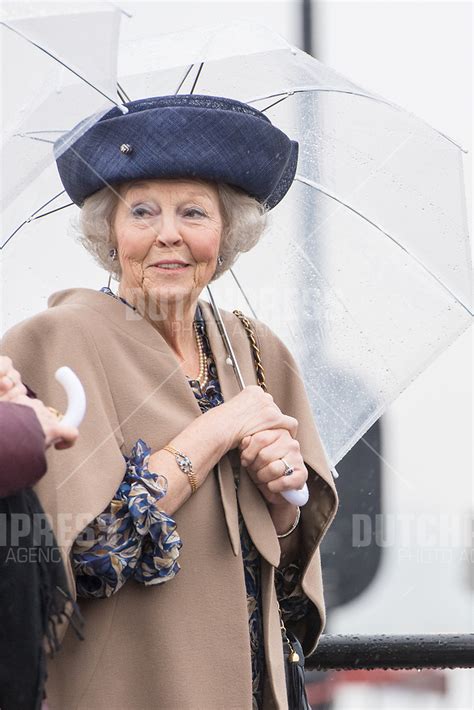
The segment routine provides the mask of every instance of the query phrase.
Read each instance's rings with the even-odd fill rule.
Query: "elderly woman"
[[[59,457],[51,451],[48,476],[36,488],[44,506],[51,514],[87,627],[84,642],[67,631],[62,651],[49,667],[48,697],[51,708],[163,709],[288,708],[279,606],[288,630],[295,632],[307,654],[314,649],[325,620],[318,544],[336,511],[337,498],[296,363],[281,341],[258,321],[250,322],[266,377],[267,394],[258,385],[254,355],[244,323],[232,313],[221,313],[247,387],[240,391],[210,305],[199,298],[204,288],[258,241],[265,225],[265,212],[281,201],[296,174],[297,146],[259,111],[237,101],[208,96],[180,95],[129,102],[127,115],[113,108],[57,159],[65,190],[80,207],[84,243],[119,282],[118,291],[75,289],[52,295],[48,310],[13,328],[4,340],[4,352],[14,357],[38,395],[62,409],[61,393],[52,388],[50,375],[60,364],[72,367],[82,379],[89,400],[77,447]],[[281,492],[301,488],[307,480],[311,498],[301,511],[282,497]]]

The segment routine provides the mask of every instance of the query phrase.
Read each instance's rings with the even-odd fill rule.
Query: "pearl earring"
[[[222,256],[220,255],[218,255],[217,260],[217,264],[218,266],[222,266],[223,262],[224,261]]]

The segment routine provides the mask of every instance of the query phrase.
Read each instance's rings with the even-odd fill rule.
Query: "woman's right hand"
[[[225,417],[225,429],[230,437],[228,449],[232,449],[239,446],[244,437],[269,429],[286,429],[292,437],[296,437],[298,423],[296,419],[283,414],[269,393],[265,393],[258,385],[252,385],[245,388],[238,394],[215,410]]]

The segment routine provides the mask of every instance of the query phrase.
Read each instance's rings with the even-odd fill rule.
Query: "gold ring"
[[[58,411],[58,410],[53,407],[49,406],[45,407],[54,415],[56,416],[58,420],[62,420],[62,419],[64,415]]]

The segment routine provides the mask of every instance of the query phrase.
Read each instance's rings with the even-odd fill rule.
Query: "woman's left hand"
[[[241,462],[267,501],[273,505],[289,505],[280,494],[284,491],[301,489],[308,478],[308,473],[302,457],[298,441],[292,437],[286,429],[273,429],[259,432],[251,436],[245,437],[240,444]],[[285,465],[281,459],[285,460],[289,466],[294,467],[294,472],[290,475],[284,476]]]

